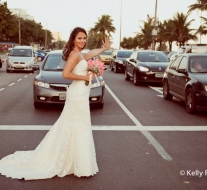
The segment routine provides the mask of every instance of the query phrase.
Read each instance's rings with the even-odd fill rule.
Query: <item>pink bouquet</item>
[[[97,76],[102,76],[104,72],[104,63],[102,62],[98,59],[93,59],[95,60],[89,60],[88,62],[88,66],[87,71],[90,73],[94,73],[97,81],[98,82]],[[85,82],[85,85],[91,84],[91,78],[90,76],[90,80]]]

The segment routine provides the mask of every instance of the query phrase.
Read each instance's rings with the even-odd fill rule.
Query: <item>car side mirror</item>
[[[130,59],[130,61],[136,63],[136,60],[134,59]]]
[[[114,55],[113,58],[116,58],[116,55]]]

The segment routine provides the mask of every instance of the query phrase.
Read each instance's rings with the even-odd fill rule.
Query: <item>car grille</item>
[[[60,91],[66,91],[66,85],[64,84],[50,84],[50,87],[55,90]]]
[[[14,62],[14,64],[25,64],[25,62]]]

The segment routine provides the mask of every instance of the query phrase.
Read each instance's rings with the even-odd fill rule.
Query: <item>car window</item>
[[[179,68],[179,69],[183,69],[186,70],[187,68],[187,58],[185,57],[183,57],[180,63]]]
[[[32,50],[28,49],[12,49],[12,50],[9,55],[12,56],[27,57],[32,57]]]
[[[45,62],[44,67],[43,65],[43,70],[63,70],[66,63],[67,62],[62,60],[62,55],[49,55],[46,61]]]
[[[164,53],[156,52],[139,52],[137,56],[137,59],[142,62],[169,62],[169,61],[165,55]]]
[[[170,66],[170,68],[176,70],[183,56],[178,56],[172,63]]]
[[[189,64],[190,62],[190,68],[191,72],[197,72],[195,73],[202,72],[207,72],[207,56],[203,57],[205,56],[200,57],[198,56],[194,57],[191,58]]]
[[[134,51],[118,51],[117,56],[117,57],[128,58],[130,57],[133,52]]]

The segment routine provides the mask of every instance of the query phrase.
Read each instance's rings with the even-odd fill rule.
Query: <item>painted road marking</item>
[[[7,86],[11,86],[15,84],[16,83],[12,83]]]
[[[16,81],[21,81],[23,79],[19,79]]]
[[[164,149],[160,144],[148,131],[140,130],[144,128],[145,128],[136,118],[124,105],[111,90],[106,84],[105,86],[106,88],[111,95],[123,110],[131,119],[135,124],[137,128],[137,130],[139,130],[148,140],[154,147],[157,151],[163,158],[164,159],[168,161],[172,161],[172,158],[171,157]]]
[[[0,91],[2,91],[6,88],[1,88]]]
[[[92,125],[92,130],[97,131],[153,131],[164,132],[171,131],[175,132],[178,131],[189,132],[207,131],[207,126],[144,126],[140,128],[139,128],[136,126],[118,126],[100,125]],[[41,130],[50,130],[53,125],[0,125],[0,130]]]

